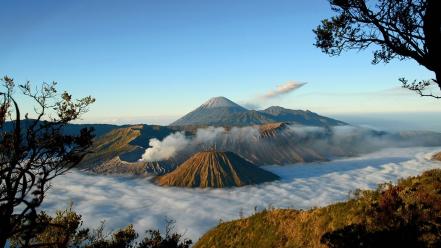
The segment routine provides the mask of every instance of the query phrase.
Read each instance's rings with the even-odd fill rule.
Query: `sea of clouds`
[[[205,232],[218,224],[220,220],[226,221],[239,218],[242,213],[246,216],[267,207],[306,209],[346,200],[351,192],[357,189],[375,188],[377,184],[390,181],[394,182],[399,178],[416,175],[428,169],[441,168],[441,163],[429,160],[433,153],[441,150],[441,147],[413,147],[388,149],[358,157],[319,163],[300,164],[288,166],[265,166],[264,168],[278,174],[282,179],[276,182],[261,185],[227,189],[197,189],[171,188],[156,186],[147,179],[90,175],[74,170],[65,175],[55,179],[42,209],[54,214],[56,209],[64,209],[72,200],[74,209],[82,215],[86,226],[97,227],[101,220],[105,220],[108,231],[117,229],[132,223],[140,233],[149,228],[164,229],[166,217],[176,220],[176,231],[185,233],[186,237],[195,241]]]
[[[288,145],[298,148],[302,147],[314,151],[328,159],[357,154],[364,154],[386,148],[393,147],[441,146],[441,134],[431,132],[410,132],[406,134],[395,132],[379,132],[371,129],[348,125],[337,126],[325,128],[321,127],[294,125],[288,125],[283,128],[273,137],[266,139],[261,137],[261,132],[257,126],[235,127],[228,129],[221,127],[214,127],[198,128],[194,135],[186,135],[184,131],[180,131],[172,133],[161,140],[155,138],[149,139],[149,146],[145,150],[140,160],[145,161],[158,161],[172,159],[182,162],[196,152],[214,147],[220,150],[227,150],[235,152],[260,166],[264,160],[255,158],[260,156],[253,153],[270,151],[279,144]],[[274,155],[265,153],[264,157]],[[258,161],[253,161],[252,156]]]

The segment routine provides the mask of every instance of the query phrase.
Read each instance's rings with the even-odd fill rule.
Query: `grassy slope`
[[[280,209],[260,212],[248,218],[220,224],[219,226],[205,234],[194,247],[297,247],[321,247],[320,242],[321,235],[332,230],[341,228],[347,224],[360,222],[357,218],[353,218],[355,209],[353,201],[345,204],[338,204],[332,205],[326,208],[316,209],[309,211],[301,211],[289,209]]]
[[[83,160],[80,167],[93,167],[102,163],[102,162],[110,160],[116,156],[124,152],[129,152],[135,150],[136,146],[130,144],[134,139],[141,135],[141,125],[133,126],[118,128],[113,130],[94,140],[92,149],[93,153],[87,155]]]
[[[340,230],[353,224],[359,224],[366,228],[371,236],[365,235],[366,239],[375,242],[374,238],[378,238],[378,233],[386,234],[392,240],[395,229],[395,234],[402,235],[402,223],[417,223],[418,231],[413,233],[418,233],[418,240],[423,242],[425,247],[436,247],[441,244],[441,170],[431,170],[417,177],[411,177],[400,181],[397,186],[384,186],[374,191],[365,191],[359,192],[358,196],[348,201],[331,205],[326,207],[303,211],[288,209],[269,210],[261,212],[247,218],[224,223],[209,231],[195,244],[194,248],[208,247],[328,247],[319,241],[325,233]],[[392,242],[406,242],[398,239]],[[428,226],[437,228],[429,230]],[[417,218],[412,222],[408,221],[413,218]],[[349,236],[341,236],[345,239]]]
[[[119,156],[123,159],[132,162],[136,162],[148,146],[149,140],[152,138],[162,139],[174,131],[174,130],[167,127],[152,125],[141,125],[133,125],[116,128],[105,134],[96,138],[91,149],[92,153],[87,155],[80,164],[79,168],[92,168],[105,162],[113,159],[117,156]]]

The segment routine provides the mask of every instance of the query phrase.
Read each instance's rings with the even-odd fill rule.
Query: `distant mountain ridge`
[[[279,106],[273,106],[263,110],[249,110],[239,105],[224,97],[214,97],[209,100],[194,110],[174,122],[169,125],[172,126],[206,126],[210,125],[215,126],[241,126],[258,125],[277,122],[286,122],[304,125],[315,126],[329,126],[348,125],[341,121],[319,115],[309,111],[287,109]]]

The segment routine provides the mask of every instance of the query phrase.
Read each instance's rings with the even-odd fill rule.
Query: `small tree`
[[[174,232],[173,231],[175,227],[175,221],[170,219],[166,218],[165,223],[166,221],[165,234],[163,237],[160,231],[152,229],[146,231],[146,235],[140,243],[135,248],[188,248],[192,245],[192,240],[188,239],[183,239],[183,235],[178,233]]]
[[[26,242],[28,247],[44,247],[63,248],[70,247],[74,248],[84,247],[84,243],[89,239],[94,239],[95,237],[90,234],[90,230],[86,228],[82,228],[83,223],[82,216],[73,211],[72,206],[62,211],[57,211],[54,218],[43,211],[39,213],[36,219],[36,223],[32,238],[30,238],[24,233],[17,233],[9,240],[12,247],[24,247]],[[102,229],[97,229],[97,231],[102,231]]]
[[[96,229],[83,228],[82,216],[73,211],[71,206],[67,209],[62,211],[57,211],[54,217],[48,215],[44,212],[39,212],[37,220],[39,228],[35,230],[33,238],[28,243],[27,247],[43,247],[66,248],[165,248],[189,248],[192,243],[190,239],[184,239],[182,234],[174,232],[174,227],[175,221],[166,219],[166,228],[164,236],[159,230],[150,229],[146,231],[144,236],[140,242],[135,242],[139,236],[132,224],[111,233],[104,233],[104,222]],[[16,234],[11,240],[12,247],[22,247],[26,239],[20,234]]]
[[[0,247],[4,247],[8,239],[19,233],[25,242],[24,246],[28,245],[26,240],[32,238],[33,232],[37,227],[37,208],[42,204],[46,192],[49,188],[51,180],[77,165],[88,151],[93,138],[91,129],[82,129],[78,135],[65,135],[63,130],[69,122],[77,119],[88,110],[88,106],[95,101],[89,96],[75,101],[71,95],[64,91],[59,98],[55,87],[57,83],[44,83],[38,88],[33,89],[29,82],[17,86],[23,96],[31,99],[35,104],[35,116],[32,120],[27,113],[22,117],[17,99],[13,91],[17,88],[12,78],[4,77],[2,81],[4,90],[0,92],[0,236]]]
[[[416,91],[422,96],[441,97],[424,91],[429,85],[436,84],[441,91],[441,6],[441,1],[437,0],[378,0],[374,1],[366,0],[330,0],[332,10],[338,14],[330,19],[326,19],[313,31],[316,35],[316,46],[329,55],[339,55],[343,51],[353,49],[362,50],[374,45],[378,48],[374,53],[372,63],[376,64],[382,61],[386,63],[395,58],[402,60],[407,59],[412,59],[436,74],[434,79],[410,83],[405,78],[399,78],[405,88]]]

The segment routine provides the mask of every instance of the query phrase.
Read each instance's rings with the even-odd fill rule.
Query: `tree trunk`
[[[435,81],[436,79],[436,84],[437,84],[441,92],[441,69],[440,69],[436,71],[435,72],[436,77]]]
[[[439,15],[439,11],[441,7],[441,1],[437,0],[427,0],[425,15],[423,18],[424,23],[423,27],[425,39],[425,44],[427,48],[428,52],[426,58],[426,67],[434,72],[436,76],[436,82],[441,91],[441,88],[441,31],[441,18]]]
[[[3,237],[3,235],[1,235],[0,238],[0,247],[2,248],[6,247],[7,237]]]
[[[2,248],[6,247],[6,243],[9,237],[11,229],[11,225],[10,221],[7,220],[11,218],[8,216],[3,215],[1,216],[0,231],[0,248]]]
[[[14,223],[12,217],[13,213],[13,209],[11,206],[12,202],[8,202],[8,203],[0,207],[0,214],[1,212],[0,219],[0,248],[2,248],[6,247],[7,240],[10,238],[13,229],[13,225]]]

